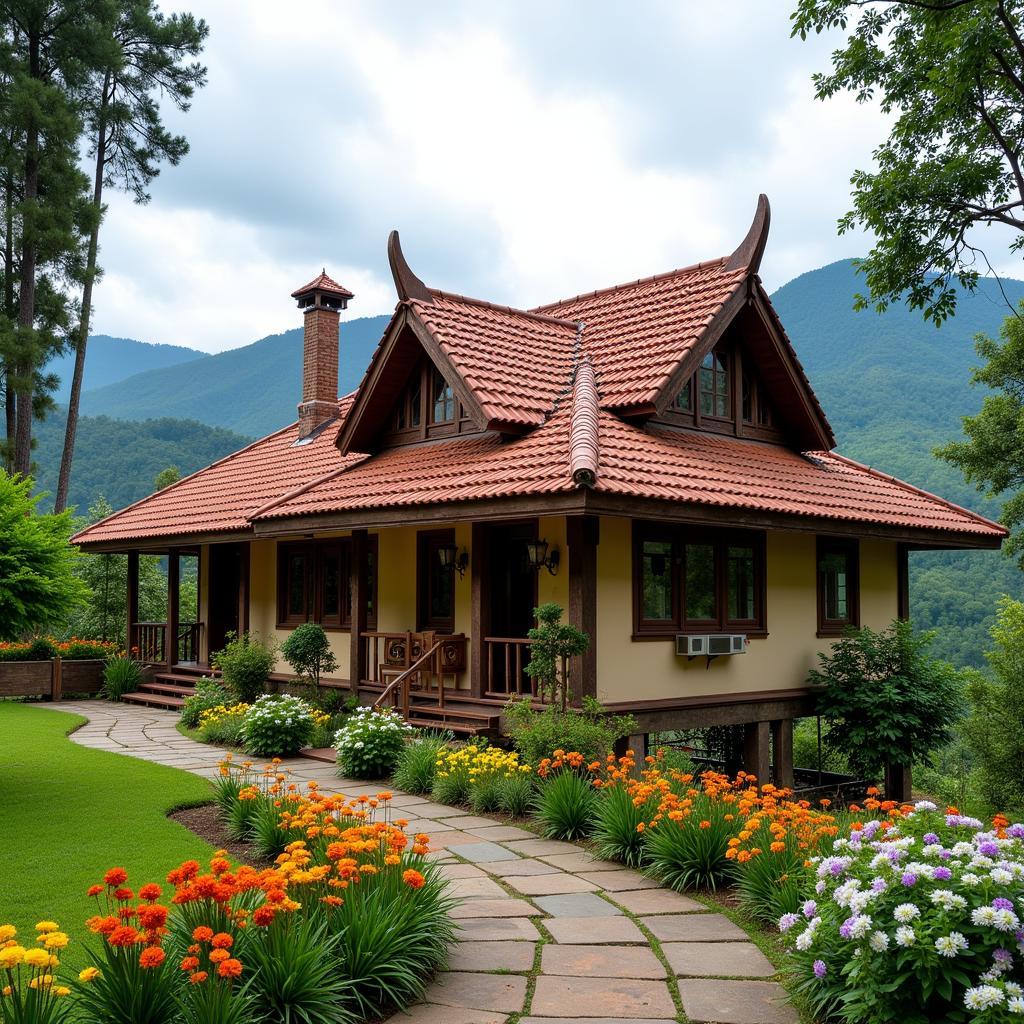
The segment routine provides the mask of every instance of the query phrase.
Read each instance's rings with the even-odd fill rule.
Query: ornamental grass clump
[[[304,701],[288,694],[265,695],[256,700],[246,714],[240,738],[246,750],[252,754],[264,757],[283,757],[293,755],[309,744],[316,722],[316,712]]]
[[[413,728],[405,722],[401,715],[391,709],[377,709],[361,706],[335,735],[334,741],[339,769],[344,776],[360,779],[386,778],[393,772],[407,737],[413,732]]]
[[[631,753],[619,758],[609,754],[604,765],[598,763],[592,767],[593,785],[599,792],[594,820],[593,839],[598,858],[619,861],[631,867],[639,867],[646,859],[644,826],[655,812],[646,798],[635,799],[632,785],[635,762]]]
[[[115,654],[106,659],[103,671],[103,682],[101,690],[102,696],[109,700],[120,701],[125,693],[136,691],[143,680],[142,665],[128,654]]]
[[[436,757],[433,798],[440,802],[454,804],[469,804],[476,814],[499,810],[517,813],[511,805],[520,806],[519,788],[508,784],[514,779],[529,778],[532,772],[531,766],[520,762],[518,754],[476,741],[458,747],[442,749]]]
[[[577,751],[566,752],[559,749],[549,758],[543,758],[537,766],[537,775],[542,780],[534,805],[534,812],[542,834],[549,839],[573,840],[583,838],[592,831],[598,799],[597,790],[586,773],[585,758]]]
[[[1024,907],[1024,827],[998,815],[989,827],[950,808],[944,815],[926,800],[909,809],[872,801],[866,807],[883,813],[865,822],[855,821],[847,834],[834,840],[830,854],[812,858],[815,891],[798,912],[784,915],[778,923],[791,945],[790,955],[799,987],[817,1013],[855,1024],[879,1021],[974,1021],[987,1023],[1017,1020],[1024,1012],[1024,970],[1021,963],[1022,911]]]
[[[246,716],[252,705],[241,703],[235,704],[220,704],[202,711],[198,723],[199,738],[202,742],[226,746],[237,746],[241,745]]]
[[[430,793],[433,786],[439,754],[444,748],[451,734],[421,732],[409,738],[398,754],[392,778],[393,785],[408,793],[419,795]]]

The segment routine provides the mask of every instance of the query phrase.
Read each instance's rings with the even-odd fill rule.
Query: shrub
[[[433,786],[438,758],[446,743],[446,734],[421,732],[409,739],[398,754],[392,779],[394,785],[405,792],[418,795],[429,793]]]
[[[905,819],[859,822],[828,857],[815,857],[816,895],[798,914],[786,914],[778,924],[788,937],[799,986],[817,1012],[851,1022],[880,1021],[918,1021],[1011,1020],[1024,1009],[1024,995],[1016,962],[1019,910],[1024,893],[1024,827],[998,817],[993,828],[958,814],[939,815],[932,804],[921,802]]]
[[[536,794],[536,783],[534,774],[521,773],[506,776],[498,780],[497,785],[499,809],[508,814],[519,817],[525,817],[532,807]]]
[[[119,655],[108,658],[104,667],[101,694],[109,700],[120,701],[124,693],[136,691],[143,678],[141,665],[128,655]]]
[[[326,633],[321,625],[314,623],[306,623],[299,626],[287,637],[281,648],[281,653],[296,673],[313,688],[315,694],[319,695],[319,688],[322,675],[335,671],[338,667],[337,659],[332,650]]]
[[[330,713],[325,711],[313,710],[315,723],[309,746],[315,748],[328,748],[333,746],[334,738],[338,730],[344,726],[350,716],[348,712]]]
[[[234,696],[237,702],[253,704],[264,692],[276,660],[276,645],[265,643],[257,634],[248,632],[241,635],[229,634],[224,648],[211,656],[211,664],[222,672],[224,683]]]
[[[251,706],[247,704],[222,705],[206,709],[201,713],[199,721],[199,739],[203,742],[217,745],[232,746],[241,745],[246,716]]]
[[[477,814],[499,809],[501,805],[501,784],[505,779],[516,776],[529,775],[531,767],[520,763],[517,754],[489,746],[481,739],[458,747],[440,750],[436,757],[434,789],[434,799],[447,803],[468,803]]]
[[[797,767],[816,771],[818,767],[817,721],[814,717],[798,719],[794,724],[793,751],[793,765]],[[823,735],[821,753],[821,768],[823,772],[847,773],[851,770],[845,756]]]
[[[361,707],[335,735],[335,747],[338,753],[338,764],[343,774],[350,777],[363,779],[388,777],[394,769],[407,737],[413,730],[396,711]]]
[[[819,713],[827,720],[829,743],[846,756],[854,772],[868,778],[879,778],[887,764],[911,763],[946,743],[965,706],[962,676],[952,666],[928,656],[934,633],[915,635],[909,622],[897,620],[881,633],[866,627],[850,631],[834,644],[830,652],[819,654],[820,669],[810,671],[809,682],[825,687],[818,698]]]
[[[287,694],[262,696],[251,706],[246,714],[241,739],[247,751],[255,755],[267,757],[283,757],[293,755],[309,743],[315,724],[311,708],[302,700]]]
[[[232,701],[232,694],[216,680],[204,677],[198,680],[195,685],[195,693],[185,699],[181,714],[181,723],[189,729],[198,727],[201,716],[204,711],[211,708],[230,705]]]
[[[578,772],[583,766],[583,757],[577,752],[566,753],[556,750],[554,760],[543,758],[536,771],[543,780],[533,808],[542,834],[549,839],[574,840],[588,835],[592,829],[598,796],[592,781]]]
[[[524,672],[533,679],[537,679],[537,691],[564,712],[569,704],[568,671],[570,659],[583,654],[589,647],[590,637],[571,624],[561,622],[563,610],[557,603],[549,602],[535,608],[533,613],[538,625],[528,630],[527,636],[530,641],[530,660],[524,667]]]
[[[612,750],[616,741],[635,732],[635,720],[629,716],[608,716],[594,698],[584,697],[581,708],[563,711],[551,704],[539,711],[532,708],[529,698],[509,703],[507,710],[510,733],[516,748],[525,763],[536,765],[557,748],[579,752],[587,762],[604,759]]]
[[[84,639],[73,637],[65,641],[50,641],[63,660],[105,659],[120,654],[122,649],[116,642],[99,640]]]

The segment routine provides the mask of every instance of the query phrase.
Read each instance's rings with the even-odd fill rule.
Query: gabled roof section
[[[314,291],[320,291],[346,299],[350,299],[354,297],[353,293],[330,277],[324,268],[320,274],[307,284],[290,293],[294,299]]]

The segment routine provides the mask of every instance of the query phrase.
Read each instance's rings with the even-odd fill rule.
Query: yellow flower
[[[40,937],[40,940],[47,950],[65,948],[69,942],[69,938],[66,933],[59,931],[52,931]]]
[[[94,966],[90,966],[83,969],[79,974],[79,980],[84,983],[89,983],[101,976],[100,970]]]
[[[11,968],[20,965],[25,959],[26,950],[21,945],[12,945],[0,950],[0,967],[7,968]]]
[[[3,925],[0,925],[0,942],[4,942],[12,938],[16,935],[16,928],[12,925],[7,924]]]
[[[54,932],[59,930],[59,925],[55,922],[47,920],[38,922],[35,926],[35,930],[39,933],[46,934],[44,933]]]
[[[53,989],[55,995],[60,996],[66,996],[70,994],[70,988],[63,986],[58,986]]]
[[[24,962],[30,966],[37,967],[47,967],[50,963],[50,955],[47,951],[42,949],[33,948],[25,951],[23,958]]]

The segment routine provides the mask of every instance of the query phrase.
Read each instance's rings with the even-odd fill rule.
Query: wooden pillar
[[[897,546],[897,617],[902,620],[910,620],[909,567],[909,546],[900,542]]]
[[[488,668],[486,647],[484,639],[489,630],[489,610],[486,606],[488,595],[487,585],[488,561],[488,532],[485,523],[473,522],[471,533],[470,571],[471,575],[471,625],[470,648],[470,684],[472,696],[482,696],[486,682]]]
[[[369,542],[367,529],[352,530],[351,539],[350,576],[351,612],[349,682],[351,693],[358,695],[360,683],[366,676],[366,644],[362,635],[367,629],[367,611],[369,592],[369,571],[368,560]]]
[[[759,784],[763,784],[769,780],[769,749],[770,727],[767,721],[744,724],[744,770],[756,776]]]
[[[239,583],[238,606],[238,632],[240,636],[248,632],[250,619],[250,545],[247,541],[238,545],[239,555]]]
[[[787,788],[793,788],[794,783],[793,762],[793,719],[785,719],[771,722],[771,730],[774,774],[773,781],[776,786]]]
[[[135,627],[138,617],[139,556],[138,550],[131,550],[127,556],[127,597],[126,648],[130,655],[133,647],[137,645],[137,640]]]
[[[168,590],[165,643],[165,659],[168,669],[173,668],[178,659],[177,641],[180,622],[180,553],[178,548],[171,548],[168,552],[167,580]]]
[[[58,653],[51,662],[51,701],[62,701],[62,661],[61,657]]]
[[[639,777],[641,771],[647,767],[645,760],[648,752],[648,734],[633,734],[627,737],[625,744],[626,750],[632,754],[635,763],[634,772],[635,777]]]
[[[575,700],[583,696],[597,697],[597,547],[599,540],[599,519],[594,516],[568,516],[567,521],[567,533],[569,572],[569,598],[568,621],[587,634],[590,642],[587,651],[579,658],[573,659],[570,675],[570,686]]]
[[[886,765],[885,782],[885,795],[887,799],[902,802],[909,802],[912,797],[912,772],[910,764],[891,764]]]

